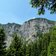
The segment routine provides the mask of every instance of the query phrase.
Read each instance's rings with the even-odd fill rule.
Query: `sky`
[[[37,12],[38,10],[34,8],[31,7],[30,0],[0,0],[0,23],[4,24],[9,23],[14,23],[23,24],[24,22],[33,18],[47,18],[47,19],[56,21],[56,14],[50,14],[48,10],[47,9],[44,15],[38,15]]]

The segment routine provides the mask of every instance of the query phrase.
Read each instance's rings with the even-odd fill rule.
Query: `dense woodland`
[[[28,45],[25,39],[23,43],[23,39],[15,34],[14,34],[12,43],[10,45],[8,49],[6,46],[6,41],[5,43],[6,37],[5,38],[6,34],[4,33],[4,29],[2,28],[0,28],[0,56],[56,56],[56,26],[54,27],[52,27],[49,32],[50,33],[41,34],[39,37],[39,39],[36,38],[36,40],[32,42],[31,41]]]

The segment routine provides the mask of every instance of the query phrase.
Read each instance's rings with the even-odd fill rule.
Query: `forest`
[[[0,56],[56,56],[56,26],[52,27],[49,31],[49,33],[41,34],[39,37],[39,39],[36,38],[36,40],[32,42],[31,41],[28,45],[27,42],[24,38],[24,42],[23,39],[21,37],[17,36],[16,32],[13,37],[13,39],[9,47],[10,48],[7,48],[5,40],[6,40],[6,34],[4,33],[4,29],[2,28],[0,28]]]

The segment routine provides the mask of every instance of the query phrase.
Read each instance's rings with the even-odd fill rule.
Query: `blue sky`
[[[37,9],[32,8],[29,2],[29,0],[0,0],[0,23],[4,24],[9,23],[17,23],[21,24],[26,21],[32,18],[33,18],[37,17],[38,19],[38,17],[45,18],[56,21],[56,14],[50,14],[48,10],[46,10],[45,15],[40,15],[40,17],[37,13]]]

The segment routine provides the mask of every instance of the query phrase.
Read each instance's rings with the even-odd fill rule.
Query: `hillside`
[[[49,32],[49,29],[54,26],[56,25],[56,22],[54,21],[49,20],[44,18],[34,18],[36,19],[32,19],[25,22],[21,25],[20,24],[12,23],[4,24],[0,24],[0,27],[1,25],[4,29],[6,34],[7,40],[7,45],[9,46],[8,42],[9,43],[11,43],[12,38],[13,40],[12,36],[14,33],[18,33],[16,34],[27,38],[26,39],[26,40],[30,40],[28,39],[33,40],[37,37],[35,36],[39,36],[39,34]]]

